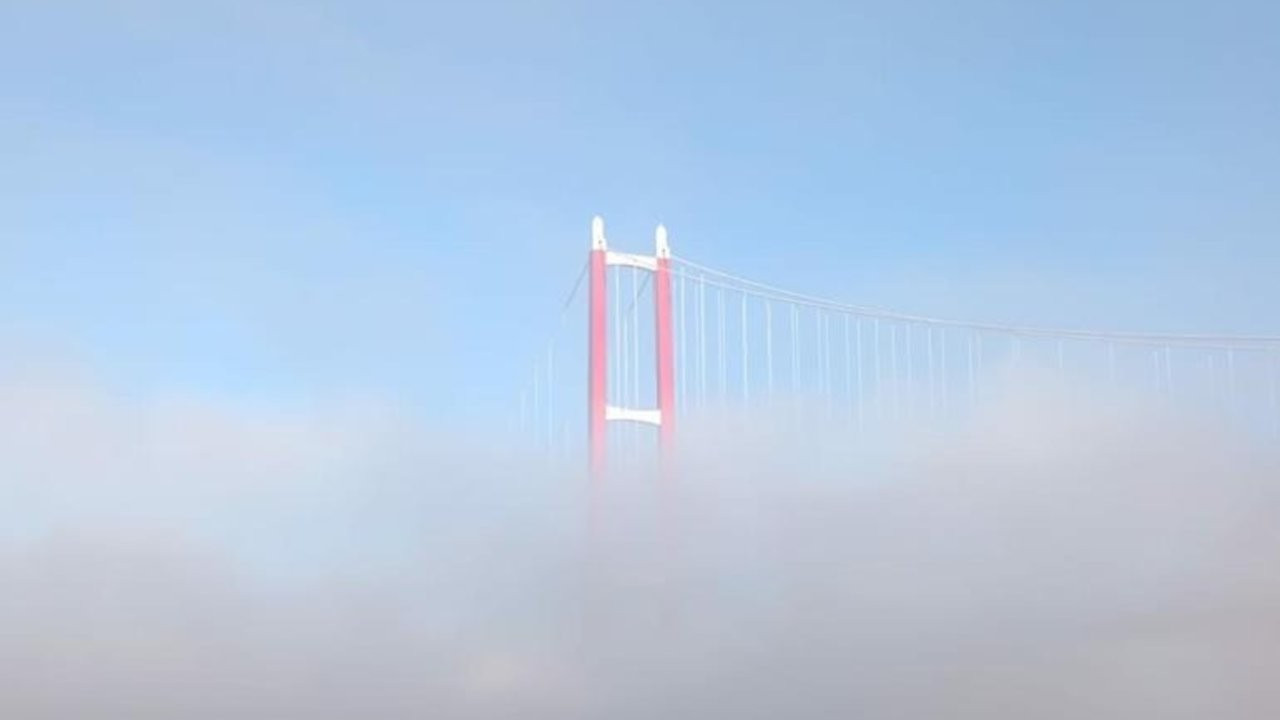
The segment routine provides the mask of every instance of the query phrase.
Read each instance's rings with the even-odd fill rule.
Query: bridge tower
[[[602,218],[598,216],[592,220],[589,267],[588,354],[588,418],[589,466],[592,477],[598,480],[604,477],[607,466],[607,425],[612,422],[636,422],[658,428],[661,453],[670,455],[674,443],[675,405],[674,338],[672,328],[671,254],[667,230],[660,224],[655,231],[655,247],[653,256],[609,251]],[[607,392],[608,344],[607,308],[609,299],[608,267],[631,267],[652,273],[654,290],[655,336],[656,408],[627,407],[612,404]]]

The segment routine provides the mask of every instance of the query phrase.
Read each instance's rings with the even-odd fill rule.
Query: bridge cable
[[[773,341],[772,301],[765,300],[766,356],[766,373],[767,389],[770,401],[772,401],[774,393],[774,366]]]
[[[543,370],[540,366],[543,355],[539,352],[534,359],[531,383],[520,391],[520,424],[522,432],[528,431],[534,439],[540,439],[542,434],[540,426],[543,418],[542,409],[543,396],[549,397],[551,393],[550,380],[553,373],[547,372],[548,388],[542,388]],[[564,326],[571,306],[579,293],[589,267],[589,259],[584,259],[576,278],[561,305],[557,321],[549,339],[546,344],[549,358]]]
[[[1111,340],[1133,344],[1156,344],[1169,343],[1202,347],[1234,345],[1280,345],[1280,336],[1258,335],[1222,335],[1124,332],[1041,327],[960,320],[892,311],[877,307],[846,303],[790,291],[711,268],[681,257],[672,257],[673,261],[721,280],[707,280],[709,284],[727,287],[735,283],[741,288],[753,288],[758,296],[766,295],[787,302],[868,317],[938,326],[946,326],[1014,335],[1073,339],[1078,340]]]
[[[861,434],[864,430],[865,394],[865,389],[863,373],[864,359],[863,343],[862,318],[856,316],[855,320],[857,361],[856,362],[857,396],[857,413],[858,429]]]
[[[750,403],[750,372],[748,330],[748,302],[747,295],[744,291],[741,296],[741,317],[740,326],[741,348],[742,353],[741,358],[742,393],[743,405]]]

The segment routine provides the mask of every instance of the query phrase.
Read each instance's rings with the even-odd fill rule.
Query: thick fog
[[[373,402],[282,409],[215,399],[126,395],[72,371],[8,372],[0,389],[0,491],[6,514],[0,534],[0,716],[8,718],[864,718],[1269,718],[1280,712],[1280,478],[1273,444],[1215,423],[1168,416],[1136,400],[1018,382],[974,417],[942,427],[910,427],[869,436],[841,426],[795,431],[780,411],[727,421],[688,419],[676,463],[618,468],[593,492],[577,457],[548,461],[510,439],[426,427]]]

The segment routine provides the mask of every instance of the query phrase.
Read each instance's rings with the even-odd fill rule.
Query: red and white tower
[[[675,419],[675,384],[672,315],[671,253],[666,228],[660,224],[656,230],[654,256],[609,251],[602,218],[596,216],[592,222],[590,265],[588,326],[588,423],[589,465],[592,476],[598,480],[604,476],[607,462],[607,424],[611,422],[635,422],[654,426],[658,429],[661,453],[668,454],[673,450]],[[656,408],[636,408],[613,405],[607,395],[608,339],[607,326],[608,289],[607,268],[611,266],[628,266],[653,273],[655,314]]]

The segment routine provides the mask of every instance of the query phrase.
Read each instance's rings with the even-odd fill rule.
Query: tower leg
[[[607,435],[606,431],[607,329],[606,243],[603,228],[603,221],[597,217],[592,222],[592,247],[589,260],[588,379],[588,422],[589,468],[593,481],[599,481],[603,476],[606,464]]]
[[[660,418],[660,446],[664,458],[668,458],[673,451],[674,433],[676,420],[673,328],[672,323],[672,290],[670,268],[670,251],[665,227],[659,225],[656,234],[656,269],[654,278],[656,321],[656,377],[657,401]]]

